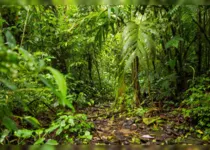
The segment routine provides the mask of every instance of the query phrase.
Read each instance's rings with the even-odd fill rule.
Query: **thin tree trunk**
[[[90,83],[91,86],[93,86],[93,82],[92,73],[92,56],[90,52],[88,54],[88,71]]]
[[[141,106],[140,105],[141,97],[140,89],[140,86],[138,78],[139,70],[139,59],[140,58],[136,57],[133,63],[132,73],[133,77],[134,94],[134,98],[136,106],[137,107]]]
[[[207,72],[208,68],[208,45],[207,47],[208,43],[205,39],[204,50],[204,56],[203,54],[204,59],[203,61],[204,63],[203,69],[204,68]],[[207,21],[207,11],[206,6],[204,6],[204,10],[205,10],[203,17],[203,24],[204,30],[207,34],[206,19]]]
[[[210,69],[210,47],[209,49],[210,43],[208,43],[208,60],[207,61],[208,65],[208,69]],[[210,10],[208,10],[208,22],[210,22]],[[208,30],[209,30],[207,34],[210,36],[210,26],[208,26]]]
[[[95,59],[95,64],[96,70],[98,77],[100,89],[102,89],[101,79],[100,74],[98,62],[96,59],[96,56]]]
[[[202,62],[202,43],[200,42],[202,42],[200,29],[198,27],[198,52],[197,50],[198,64],[197,68],[198,72],[198,74],[199,76],[201,72]],[[198,12],[198,23],[200,26],[202,22],[201,17],[201,9],[199,5]]]

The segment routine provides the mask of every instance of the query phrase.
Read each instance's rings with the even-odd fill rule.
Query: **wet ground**
[[[171,113],[163,113],[156,111],[158,109],[154,109],[154,111],[147,114],[142,117],[137,117],[133,115],[128,115],[128,113],[111,113],[111,105],[100,105],[98,106],[90,107],[86,108],[85,112],[88,116],[89,120],[93,122],[95,126],[93,133],[93,138],[91,142],[92,144],[105,145],[103,144],[110,145],[125,145],[136,144],[147,145],[156,144],[160,145],[183,144],[209,144],[208,141],[203,141],[199,139],[194,137],[188,130],[190,127],[186,120],[180,115],[175,114]]]

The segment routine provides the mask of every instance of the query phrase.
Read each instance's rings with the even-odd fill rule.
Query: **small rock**
[[[149,135],[143,135],[142,138],[150,139],[154,139],[155,138]]]
[[[122,143],[125,145],[129,145],[130,144],[129,141],[127,141],[127,140]]]

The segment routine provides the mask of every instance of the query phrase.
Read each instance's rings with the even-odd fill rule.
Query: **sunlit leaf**
[[[39,121],[35,118],[31,116],[25,116],[24,119],[34,126],[36,128],[40,127],[40,125]]]
[[[58,145],[58,142],[56,140],[50,139],[45,143],[48,145]]]
[[[57,136],[61,134],[63,132],[63,128],[59,128],[56,132],[56,134]]]
[[[74,126],[75,125],[73,117],[71,119],[69,116],[68,123],[72,126]]]
[[[33,144],[36,145],[40,145],[44,143],[45,138],[40,138]]]
[[[92,136],[89,131],[86,131],[84,135],[80,136],[80,138],[90,140],[92,139]]]
[[[21,129],[23,130],[19,130],[15,131],[14,135],[20,138],[26,138],[24,139],[29,138],[32,136],[33,131],[31,130],[25,129]]]
[[[57,70],[53,68],[49,67],[46,68],[53,74],[55,80],[58,87],[58,89],[60,93],[59,95],[58,95],[61,101],[61,103],[63,106],[68,105],[67,98],[66,99],[67,95],[67,88],[66,81],[63,75]]]
[[[42,133],[43,135],[44,129],[37,129],[35,132],[36,134],[40,136]]]
[[[204,133],[200,130],[196,130],[197,133],[202,134]]]
[[[59,125],[56,125],[52,126],[50,128],[46,129],[45,133],[46,131],[46,133],[50,133],[54,131],[58,128],[59,128]]]
[[[152,117],[150,118],[143,118],[143,122],[147,125],[149,125],[160,119],[160,117]]]
[[[4,141],[7,136],[9,135],[10,131],[6,129],[2,131],[4,132],[1,133],[0,141],[0,144],[3,144]]]

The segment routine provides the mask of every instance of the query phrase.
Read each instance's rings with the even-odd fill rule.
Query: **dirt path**
[[[89,120],[93,122],[95,126],[92,143],[97,144],[118,144],[122,145],[137,144],[149,145],[154,144],[174,144],[178,143],[195,144],[200,144],[204,143],[201,140],[190,137],[186,139],[184,136],[186,135],[185,127],[183,126],[185,123],[182,117],[178,117],[170,114],[158,114],[158,119],[151,123],[151,118],[157,118],[157,116],[151,116],[147,118],[129,116],[125,114],[119,113],[114,114],[110,114],[111,110],[111,105],[101,105],[97,106],[86,108],[85,112],[88,116]],[[147,126],[145,123],[146,121],[150,122]]]

